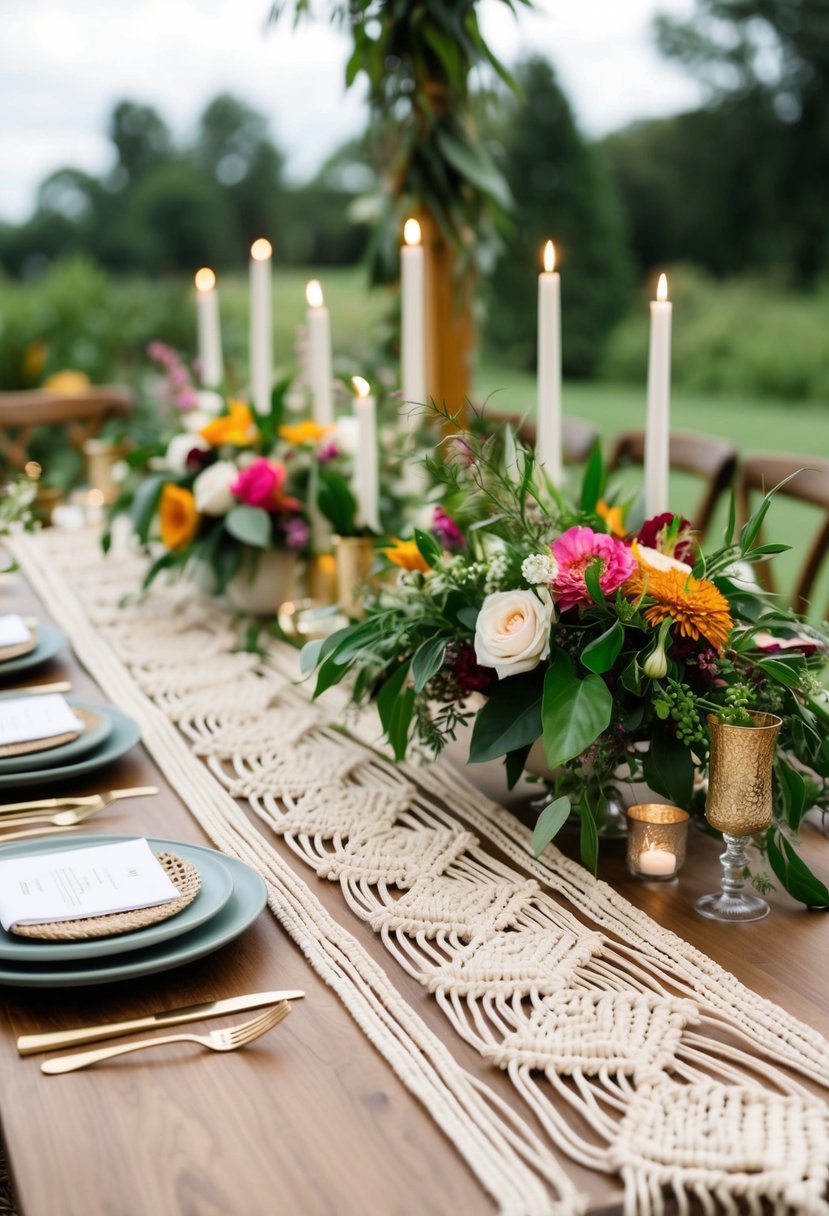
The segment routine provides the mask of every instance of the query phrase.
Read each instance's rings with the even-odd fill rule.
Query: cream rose
[[[188,433],[182,433],[174,436],[169,443],[164,459],[164,466],[174,472],[183,474],[187,468],[187,458],[192,450],[207,450],[209,446],[201,436]]]
[[[229,461],[219,461],[205,469],[194,479],[193,488],[196,508],[199,513],[211,516],[220,516],[226,514],[236,502],[230,490],[238,475],[238,470],[235,464]]]
[[[492,593],[484,599],[477,621],[474,644],[477,661],[480,665],[493,668],[500,679],[531,670],[549,655],[551,627],[554,619],[554,608],[551,598],[545,592],[540,595],[528,590]]]

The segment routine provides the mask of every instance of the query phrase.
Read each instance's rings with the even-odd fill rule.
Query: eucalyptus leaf
[[[232,508],[224,518],[224,528],[234,538],[254,548],[267,549],[271,542],[271,527],[269,514],[262,508],[241,504]]]
[[[411,670],[415,691],[421,693],[428,682],[442,668],[447,643],[445,638],[437,637],[428,639],[419,646],[412,659]]]
[[[533,847],[535,855],[539,856],[547,845],[553,840],[569,817],[572,808],[569,799],[565,797],[559,797],[546,805],[540,814],[533,831]]]

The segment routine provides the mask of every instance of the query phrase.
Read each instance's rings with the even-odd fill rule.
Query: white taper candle
[[[321,284],[316,280],[310,280],[306,286],[309,375],[314,420],[321,426],[332,426],[334,419],[332,392],[332,367],[330,318],[328,310],[325,306]]]
[[[364,378],[356,376],[351,379],[355,390],[353,406],[357,427],[357,438],[354,487],[357,500],[358,524],[380,534],[379,507],[379,461],[375,398],[370,393],[370,386]]]
[[[251,247],[250,277],[250,389],[253,405],[259,414],[269,414],[271,409],[271,396],[273,377],[273,323],[272,300],[272,246],[265,238],[258,238]]]
[[[538,390],[536,455],[537,459],[554,485],[560,486],[562,478],[562,414],[561,391],[561,331],[560,276],[555,270],[555,249],[552,241],[547,241],[544,251],[544,268],[538,279],[538,331],[537,338]]]
[[[666,275],[660,274],[655,301],[650,303],[650,335],[647,406],[644,453],[644,470],[646,515],[650,517],[666,512],[669,508],[671,341],[672,305],[669,300]]]
[[[215,272],[204,266],[196,272],[195,279],[197,315],[197,342],[200,382],[205,388],[218,388],[223,378],[223,365],[218,293]]]

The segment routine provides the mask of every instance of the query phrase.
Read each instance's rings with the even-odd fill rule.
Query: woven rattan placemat
[[[9,758],[46,751],[73,741],[89,731],[98,727],[101,721],[100,716],[92,711],[73,707],[73,714],[83,722],[83,730],[70,732],[48,738],[10,744],[0,745],[0,758]]]
[[[11,925],[10,933],[18,936],[49,941],[75,941],[117,935],[144,928],[168,919],[184,909],[194,900],[201,887],[200,874],[191,861],[168,853],[155,855],[179,893],[178,899],[150,907],[73,920],[33,924]]]
[[[30,636],[27,640],[11,645],[4,647],[0,647],[0,664],[5,661],[22,656],[29,653],[34,650],[37,644],[37,626],[27,626],[30,632]]]

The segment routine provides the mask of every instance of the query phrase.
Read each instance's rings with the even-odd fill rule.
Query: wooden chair
[[[669,459],[671,468],[695,475],[704,481],[705,485],[692,519],[695,530],[702,540],[710,524],[718,499],[732,487],[737,469],[738,455],[736,447],[728,441],[691,433],[672,431],[670,436]],[[631,430],[620,433],[615,440],[607,466],[612,470],[630,464],[644,465],[645,432],[641,430]]]
[[[599,434],[596,428],[584,419],[564,416],[562,426],[562,456],[565,464],[579,464],[585,462],[594,446],[599,439]],[[535,419],[524,419],[516,414],[499,414],[493,413],[488,416],[497,424],[508,423],[513,426],[519,439],[529,447],[535,447],[537,435],[537,427]]]
[[[105,422],[114,417],[126,417],[133,407],[133,395],[129,389],[119,386],[90,387],[73,395],[48,389],[11,392],[0,392],[0,458],[16,471],[23,471],[27,462],[29,446],[33,434],[39,427],[64,426],[70,444],[80,452],[83,448],[83,444],[97,435]]]
[[[742,520],[747,520],[751,512],[751,494],[765,494],[786,478],[793,478],[778,490],[778,494],[818,508],[822,513],[822,519],[810,547],[806,550],[795,585],[790,596],[786,597],[794,610],[803,616],[807,613],[810,596],[820,570],[829,553],[829,458],[767,454],[750,455],[743,461],[738,490],[738,502]],[[759,580],[771,591],[777,590],[769,562],[764,562],[754,567]]]

